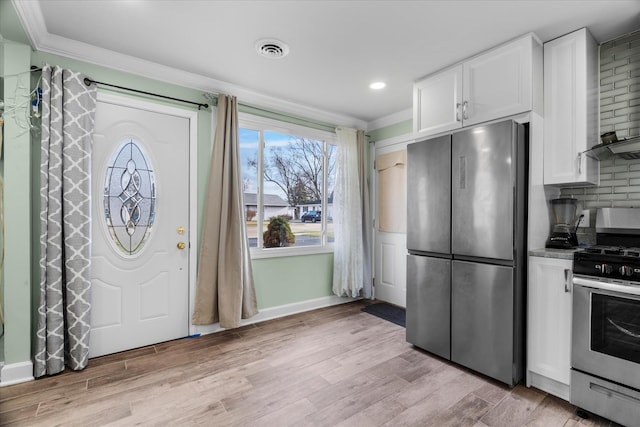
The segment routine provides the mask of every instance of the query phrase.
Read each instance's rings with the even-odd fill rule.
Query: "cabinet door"
[[[532,71],[533,39],[529,36],[500,47],[467,61],[463,65],[463,118],[464,126],[471,125],[528,111],[532,109]]]
[[[598,104],[597,55],[597,44],[585,28],[549,42],[544,45],[544,183],[554,185],[597,184],[599,176],[598,161],[581,154],[597,142]]]
[[[538,257],[529,257],[528,307],[527,360],[529,374],[533,373],[553,381],[546,384],[549,388],[545,388],[545,384],[537,383],[533,385],[562,398],[568,399],[568,388],[570,381],[570,356],[572,304],[571,297],[571,277],[572,261],[568,260]],[[567,385],[564,389],[557,387],[561,385]]]
[[[414,133],[418,136],[430,135],[462,127],[461,114],[462,92],[462,66],[460,65],[428,77],[414,84],[414,98],[413,113]]]

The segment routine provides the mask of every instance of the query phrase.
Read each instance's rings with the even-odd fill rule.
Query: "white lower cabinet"
[[[532,386],[566,400],[569,400],[572,304],[572,260],[530,256],[529,261],[527,337],[527,386]]]

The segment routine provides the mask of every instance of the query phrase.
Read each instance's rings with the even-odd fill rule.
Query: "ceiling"
[[[14,4],[34,48],[158,79],[181,83],[198,89],[236,94],[240,100],[273,107],[279,102],[283,110],[295,110],[297,105],[365,123],[389,116],[407,114],[412,105],[412,83],[417,79],[491,47],[531,31],[544,42],[586,26],[600,43],[640,28],[640,0],[434,1],[205,1],[177,0],[153,1],[14,0]],[[290,55],[280,59],[263,58],[256,53],[255,42],[263,38],[276,38],[289,45]],[[382,91],[372,91],[367,85],[376,80],[384,80],[388,84]]]

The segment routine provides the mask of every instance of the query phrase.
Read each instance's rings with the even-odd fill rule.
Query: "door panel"
[[[92,281],[93,303],[92,310],[90,356],[94,357],[182,337],[188,336],[189,266],[189,119],[143,109],[126,106],[126,99],[116,103],[111,97],[107,102],[99,97],[94,134],[92,192],[94,215],[92,230]],[[177,244],[181,241],[185,242],[185,249],[178,249]]]
[[[406,333],[407,341],[417,346],[447,359],[450,359],[450,310],[451,288],[451,260],[420,256],[407,255],[407,292]]]
[[[513,269],[509,267],[458,261],[452,261],[451,360],[462,365],[509,384],[513,383],[514,349]]]
[[[511,120],[475,128],[452,135],[452,254],[508,260],[513,260],[514,232],[514,221],[515,157],[513,153],[513,125]]]
[[[411,144],[407,148],[407,213],[407,249],[412,250],[439,253],[450,253],[451,247],[450,233],[451,217],[451,135],[444,136]]]
[[[406,249],[406,241],[405,234],[397,233],[383,233],[378,231],[376,234],[375,254],[375,298],[379,300],[388,302],[401,307],[406,307],[406,265],[405,261]]]

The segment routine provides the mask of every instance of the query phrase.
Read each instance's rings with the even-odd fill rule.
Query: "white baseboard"
[[[241,326],[244,326],[264,321],[325,307],[342,304],[357,300],[353,298],[331,296],[327,296],[320,298],[273,307],[263,309],[256,315],[249,319],[241,320]],[[191,325],[190,330],[190,335],[195,336],[200,335],[204,335],[221,331],[226,329],[220,327],[218,323],[210,325]]]
[[[24,361],[26,362],[21,362],[3,365],[0,371],[0,387],[12,385],[34,380],[33,371],[33,365],[32,361]]]

